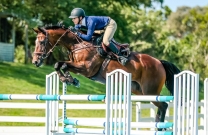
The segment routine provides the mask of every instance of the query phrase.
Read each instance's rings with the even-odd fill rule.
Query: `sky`
[[[197,6],[202,6],[200,7],[208,6],[208,0],[164,0],[164,5],[163,3],[164,7],[166,4],[174,13],[177,9],[177,7],[184,6],[194,7]]]

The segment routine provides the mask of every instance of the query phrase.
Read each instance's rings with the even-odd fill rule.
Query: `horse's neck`
[[[77,38],[75,37],[77,36],[72,33],[62,29],[58,29],[56,30],[49,30],[47,31],[49,35],[49,37],[50,37],[52,38],[54,42],[58,42],[57,41],[62,44],[65,44],[65,46],[68,44],[74,44],[78,42]]]
[[[81,58],[80,61],[85,60],[89,60],[91,61],[98,60],[100,61],[102,59],[97,52],[97,51],[94,45],[88,42],[84,42],[86,41],[82,42],[81,42],[73,45],[73,49],[71,51],[73,54],[77,56],[77,57],[81,56],[83,56],[79,58]]]

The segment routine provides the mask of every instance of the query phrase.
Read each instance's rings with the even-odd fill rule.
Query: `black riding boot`
[[[118,55],[119,55],[119,51],[120,52],[116,46],[111,42],[110,43],[108,46],[111,50],[112,52]]]
[[[111,42],[110,43],[108,46],[111,50],[111,51],[119,56],[118,59],[119,62],[123,65],[125,65],[128,59],[123,56],[118,48]]]

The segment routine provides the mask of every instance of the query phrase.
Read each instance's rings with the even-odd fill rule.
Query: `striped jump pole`
[[[103,101],[105,99],[105,95],[38,95],[32,94],[34,95],[30,94],[0,94],[0,100],[36,100],[53,101],[68,101],[66,100],[71,101],[78,101],[82,100],[85,101],[83,100],[90,101]]]
[[[64,124],[68,125],[79,126],[87,126],[100,127],[104,127],[106,126],[106,122],[105,122],[94,120],[95,121],[91,120],[90,122],[87,120],[83,120],[69,119],[65,119],[64,122]],[[131,128],[169,128],[173,126],[173,123],[169,122],[149,122],[151,123],[143,122],[131,122]],[[113,127],[117,126],[118,127],[120,123],[122,128],[123,126],[124,122],[119,123],[117,122],[118,123],[113,122]]]
[[[64,128],[64,132],[67,133],[85,134],[90,134],[90,135],[94,134],[98,135],[97,134],[101,135],[102,134],[109,135],[106,133],[108,132],[103,129],[97,129],[81,128]],[[131,133],[130,135],[173,135],[173,133],[169,131],[141,131],[131,130],[130,129]],[[116,135],[122,135],[127,134],[125,133],[124,133],[122,129],[122,131],[118,131],[112,130],[114,131],[110,132],[111,134]]]
[[[82,100],[91,101],[104,101],[106,96],[107,95],[47,95],[37,94],[39,95],[31,94],[0,94],[0,100],[34,100],[57,101],[59,100],[64,101],[78,101]],[[150,101],[167,102],[173,100],[174,97],[172,96],[138,96],[131,96],[133,102],[134,101]],[[112,96],[112,99],[115,100],[115,97],[117,96]],[[124,100],[124,96],[123,95],[121,99]],[[118,100],[119,100],[118,96],[117,99]]]

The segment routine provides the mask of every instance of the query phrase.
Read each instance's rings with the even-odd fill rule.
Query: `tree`
[[[125,14],[122,13],[127,9],[134,10],[138,10],[142,7],[151,8],[154,2],[163,4],[163,0],[122,0],[118,1],[110,0],[88,1],[84,1],[83,0],[81,4],[80,1],[76,0],[64,1],[66,0],[50,0],[50,2],[42,0],[13,0],[13,2],[6,0],[1,0],[0,7],[0,12],[11,15],[16,20],[10,23],[16,23],[17,29],[21,34],[16,38],[22,38],[15,41],[25,41],[25,37],[28,35],[23,32],[26,26],[30,29],[39,25],[47,24],[51,23],[54,24],[59,21],[63,20],[66,26],[73,25],[71,21],[68,17],[72,9],[76,7],[81,7],[85,10],[88,15],[104,15],[109,16],[109,15],[117,21],[119,27],[118,31],[115,35],[116,39],[121,42],[130,42],[132,41],[130,37],[131,30],[126,27],[122,27],[129,25],[127,18],[124,18]],[[28,41],[29,49],[34,43],[34,38],[33,31],[29,31],[28,36],[29,40]],[[19,44],[25,44],[20,42]]]
[[[180,50],[176,55],[180,58],[178,62],[185,69],[187,69],[200,74],[201,84],[202,84],[204,79],[208,76],[208,70],[207,66],[208,62],[208,40],[207,42],[208,36],[208,30],[207,32],[208,26],[208,7],[197,7],[193,8],[181,7],[175,12],[177,13],[172,13],[168,21],[169,25],[169,29],[172,29],[173,33],[173,36],[172,34],[173,39],[178,41],[178,49]],[[173,15],[174,17],[176,19],[173,19]]]

